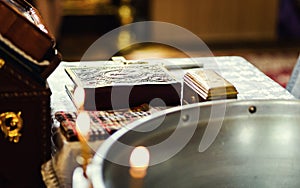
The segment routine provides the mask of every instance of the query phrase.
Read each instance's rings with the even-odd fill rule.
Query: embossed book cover
[[[181,83],[172,76],[165,68],[160,65],[154,64],[138,64],[133,65],[106,65],[94,67],[69,67],[65,69],[67,73],[74,83],[74,86],[66,86],[68,94],[72,98],[73,90],[80,85],[85,91],[85,99],[84,108],[87,110],[101,110],[118,109],[132,107],[140,105],[144,103],[150,104],[153,106],[172,106],[180,104]]]

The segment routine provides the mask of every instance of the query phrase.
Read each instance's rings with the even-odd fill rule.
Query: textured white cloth
[[[293,69],[291,76],[287,85],[286,88],[290,93],[298,99],[300,99],[300,56],[299,56],[297,61]]]
[[[242,57],[230,56],[226,57],[203,57],[190,59],[186,58],[163,59],[159,60],[149,60],[149,63],[156,63],[169,64],[175,63],[174,65],[178,64],[195,62],[197,64],[201,64],[203,69],[211,69],[217,72],[234,85],[239,93],[237,100],[251,100],[260,99],[264,100],[273,99],[296,99],[288,91],[263,73]],[[48,164],[43,166],[52,167],[56,175],[50,175],[53,177],[57,177],[60,187],[72,187],[72,176],[74,169],[79,166],[75,159],[80,153],[80,144],[77,142],[68,142],[64,139],[58,137],[59,146],[52,160],[48,162]],[[47,81],[52,92],[51,101],[51,106],[53,115],[57,111],[75,111],[75,108],[65,91],[65,85],[72,83],[63,69],[69,66],[94,66],[105,63],[110,63],[106,61],[100,62],[90,61],[92,62],[62,62],[59,66],[50,76]],[[175,69],[170,71],[178,78],[182,80],[185,73],[188,69]],[[103,141],[98,141],[91,143],[95,152]],[[58,182],[52,180],[51,182]],[[51,186],[55,187],[53,184]]]

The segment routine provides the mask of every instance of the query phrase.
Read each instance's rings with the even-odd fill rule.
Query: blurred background
[[[206,43],[215,56],[242,56],[284,87],[298,58],[300,46],[300,0],[187,0],[45,0],[33,2],[39,10],[50,29],[56,37],[57,43],[57,47],[62,54],[65,61],[78,61],[90,45],[96,40],[104,34],[120,26],[139,21],[162,21],[172,23],[187,29],[195,34]],[[174,52],[174,49],[148,45],[144,48],[140,47],[124,51],[123,55],[132,59],[145,56],[159,55],[163,57],[182,57],[182,54]],[[158,35],[166,39],[169,37],[168,33],[157,33],[149,31],[146,34],[153,35]],[[175,38],[180,42],[185,42],[185,36],[180,35]],[[130,36],[129,35],[120,36],[123,41]],[[101,53],[97,59],[101,60]],[[169,39],[174,41],[174,36]],[[195,56],[201,56],[201,54],[195,54]],[[134,50],[138,48],[138,53]]]

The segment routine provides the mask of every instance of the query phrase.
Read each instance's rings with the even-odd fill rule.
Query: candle
[[[83,169],[84,175],[86,172],[86,167],[87,167],[90,156],[90,148],[88,144],[89,135],[90,125],[90,118],[89,114],[85,111],[81,111],[78,115],[76,121],[76,127],[78,134],[78,138],[81,144],[82,155],[83,160],[81,163]]]
[[[78,109],[78,111],[83,111],[84,109],[85,93],[84,89],[81,87],[80,86],[76,87],[76,88],[73,95],[74,95],[74,100],[75,104]]]
[[[91,188],[92,186],[91,187],[91,183],[84,175],[83,168],[81,167],[76,167],[73,173],[72,182],[72,188]]]
[[[129,172],[130,174],[130,183],[129,187],[132,188],[139,188],[143,187],[143,180],[147,173],[147,169],[149,165],[150,157],[150,156],[149,152],[147,148],[142,146],[137,146],[139,147],[134,148],[130,156],[129,162],[130,166]]]
[[[135,148],[134,149],[131,154],[129,162],[130,166],[130,171],[129,169],[130,175],[134,178],[143,178],[145,177],[147,173],[147,169],[149,165],[150,157],[150,156],[149,152],[147,148],[143,146],[139,146]]]
[[[84,111],[84,107],[85,93],[84,89],[81,87],[77,87],[74,92],[74,101],[77,108],[77,110],[76,129],[78,134],[78,138],[80,142],[81,148],[81,155],[79,163],[80,163],[81,167],[77,167],[74,172],[73,175],[73,187],[81,187],[85,188],[86,187],[90,187],[90,181],[89,181],[86,173],[87,165],[88,165],[91,154],[90,148],[88,144],[89,135],[90,127],[90,117],[88,113],[89,112]]]

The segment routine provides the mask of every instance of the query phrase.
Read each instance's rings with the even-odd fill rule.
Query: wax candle
[[[88,144],[89,135],[90,125],[90,118],[89,114],[85,111],[81,111],[78,115],[76,121],[76,127],[78,134],[78,138],[80,142],[81,146],[81,155],[83,159],[82,164],[81,164],[85,174],[86,171],[86,168],[88,164],[89,160],[91,156],[90,148]]]
[[[147,169],[149,165],[150,157],[150,156],[149,152],[147,148],[143,146],[139,146],[135,148],[134,149],[131,154],[129,163],[130,165],[130,171],[129,169],[130,175],[134,178],[143,178],[145,177],[147,173]]]
[[[84,175],[83,168],[81,167],[76,167],[73,173],[72,182],[72,188],[90,188],[92,187],[91,183]]]

